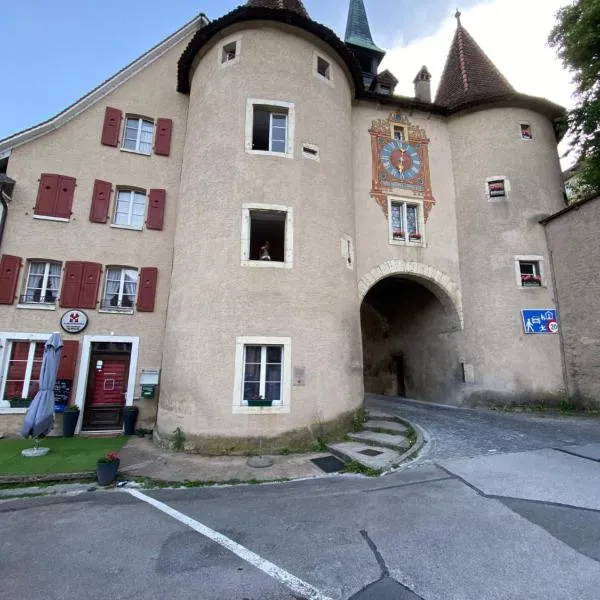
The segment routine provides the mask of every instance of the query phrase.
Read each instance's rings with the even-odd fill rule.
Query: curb
[[[0,476],[0,484],[42,483],[43,482],[59,482],[86,479],[96,479],[96,472],[80,472],[78,473],[61,473],[43,474],[24,476]]]
[[[396,419],[411,427],[413,431],[415,431],[417,438],[416,442],[405,453],[400,456],[398,465],[395,466],[397,467],[399,466],[410,458],[415,454],[421,450],[425,443],[425,437],[424,430],[418,425],[412,423],[408,420],[400,417],[395,416]]]

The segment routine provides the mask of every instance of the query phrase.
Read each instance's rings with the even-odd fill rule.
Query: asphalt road
[[[176,490],[85,492],[75,496],[14,500],[0,503],[0,597],[24,599],[110,599],[281,600],[304,598],[315,600],[597,600],[600,582],[600,463],[553,449],[559,443],[594,442],[595,421],[525,418],[475,412],[436,410],[419,406],[401,410],[423,411],[417,420],[432,433],[439,432],[424,463],[379,479],[339,476],[280,484]],[[531,440],[514,437],[517,446],[506,441],[514,431],[531,433]],[[462,451],[456,444],[462,435],[466,445]],[[583,454],[600,452],[594,445]]]

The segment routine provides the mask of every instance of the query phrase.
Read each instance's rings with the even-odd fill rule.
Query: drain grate
[[[333,456],[324,457],[313,459],[310,461],[322,470],[327,473],[331,473],[341,471],[345,466],[343,462]]]
[[[369,449],[367,449],[357,452],[366,456],[373,457],[383,454],[383,452],[375,450]]]

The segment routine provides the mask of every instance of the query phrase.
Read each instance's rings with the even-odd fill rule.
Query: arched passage
[[[446,275],[425,265],[400,261],[390,261],[368,273],[360,282],[364,383],[366,392],[407,397],[440,402],[458,402],[462,393],[462,369],[457,349],[463,324],[459,290]]]

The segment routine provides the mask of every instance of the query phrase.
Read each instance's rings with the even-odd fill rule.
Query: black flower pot
[[[120,461],[114,461],[112,462],[98,462],[96,470],[97,474],[97,480],[99,484],[104,486],[111,484],[115,480],[119,467]]]
[[[124,435],[134,435],[139,410],[137,406],[126,406],[123,410],[123,417]]]
[[[73,437],[75,432],[80,413],[80,410],[74,411],[67,410],[63,412],[62,430],[64,437]]]

